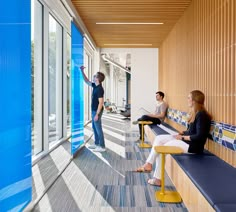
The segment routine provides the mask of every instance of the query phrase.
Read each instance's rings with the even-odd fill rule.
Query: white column
[[[115,76],[114,71],[114,66],[110,64],[110,93],[111,97],[110,95],[110,101],[113,103],[115,99],[114,96],[114,84],[115,78],[114,80]]]

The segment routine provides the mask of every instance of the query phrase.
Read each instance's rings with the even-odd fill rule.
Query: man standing
[[[160,124],[164,121],[167,110],[167,106],[168,107],[166,103],[163,99],[164,99],[164,93],[160,91],[158,91],[157,93],[156,91],[156,96],[157,104],[155,112],[152,115],[151,113],[146,115],[144,115],[136,121],[133,122],[133,124],[138,124],[139,121],[152,121],[154,125],[155,124]],[[141,141],[141,132],[142,134],[141,124],[139,124],[139,130],[140,134],[139,138]]]
[[[101,120],[103,112],[104,96],[104,90],[102,86],[102,82],[104,81],[105,77],[105,75],[101,72],[97,72],[93,77],[93,82],[90,81],[87,77],[84,72],[85,67],[81,65],[80,69],[82,73],[85,83],[93,88],[92,95],[92,101],[91,105],[92,115],[92,127],[94,132],[95,144],[96,145],[91,145],[89,148],[96,152],[102,152],[106,151],[105,147],[105,143],[104,136],[102,128],[102,122]]]

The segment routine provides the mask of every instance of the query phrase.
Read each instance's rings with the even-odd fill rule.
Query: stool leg
[[[176,191],[165,191],[165,155],[163,152],[161,155],[162,162],[161,160],[161,190],[156,192],[155,194],[156,200],[162,202],[177,203],[182,201],[180,196],[178,192]]]
[[[141,127],[142,125],[142,130],[141,141],[142,146],[144,142],[144,125],[142,123]]]
[[[144,125],[145,124],[141,123],[141,141],[139,145],[139,147],[144,148],[150,148],[153,147],[149,144],[144,143]]]
[[[161,154],[161,160],[162,158],[161,165],[161,194],[164,194],[165,192],[165,154],[163,154],[165,153]]]

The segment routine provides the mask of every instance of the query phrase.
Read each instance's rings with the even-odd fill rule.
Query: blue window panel
[[[72,42],[71,53],[72,53],[71,57],[72,61],[71,72],[71,87],[72,85],[71,92],[71,108],[71,133],[72,137],[71,142],[71,153],[74,154],[84,142],[84,126],[83,128],[84,122],[84,91],[83,87],[84,87],[83,77],[80,71],[79,67],[83,65],[83,37],[79,30],[77,28],[73,22],[71,26]]]
[[[30,0],[6,1],[1,2],[0,27],[0,102],[0,171],[0,212],[11,211],[22,211],[31,200],[32,196],[31,148],[31,72],[30,21]]]
[[[31,1],[27,0],[12,0],[10,1],[1,1],[0,24],[1,23],[28,23],[28,25],[31,21],[30,14],[30,10],[29,12],[27,11],[30,7]]]

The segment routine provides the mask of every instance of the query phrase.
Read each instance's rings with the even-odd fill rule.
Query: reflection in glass
[[[48,98],[48,110],[49,118],[48,116],[49,126],[49,142],[53,142],[58,140],[58,139],[62,138],[62,60],[62,26],[49,14],[49,40],[48,71],[49,88],[48,93],[49,91]]]
[[[31,60],[32,68],[31,66],[32,88],[32,154],[35,155],[39,153],[43,150],[42,139],[42,66],[43,62],[42,57],[42,48],[43,44],[42,40],[43,12],[43,6],[37,1],[32,1],[32,16],[31,24],[32,22],[31,31]]]
[[[86,122],[91,119],[90,110],[90,91],[91,89],[89,85],[88,87],[86,83],[84,83],[84,84],[84,118],[85,122]],[[86,67],[84,71],[86,76],[88,76],[89,79],[91,79],[91,66],[90,61],[91,63],[91,58],[86,52],[84,59],[84,66]]]
[[[72,40],[71,39],[72,46],[71,51],[72,59],[71,80],[72,84],[71,89],[71,130],[72,136],[71,143],[71,154],[75,154],[80,147],[84,142],[84,88],[83,90],[84,82],[83,77],[81,71],[79,71],[79,67],[84,64],[83,63],[84,59],[83,54],[84,50],[83,45],[83,36],[74,23],[73,22],[71,26]]]
[[[66,72],[67,80],[67,136],[70,136],[71,134],[71,114],[70,110],[71,104],[71,37],[68,33],[67,35],[66,41],[67,43],[66,47],[67,51],[66,53],[67,63],[67,68]]]

